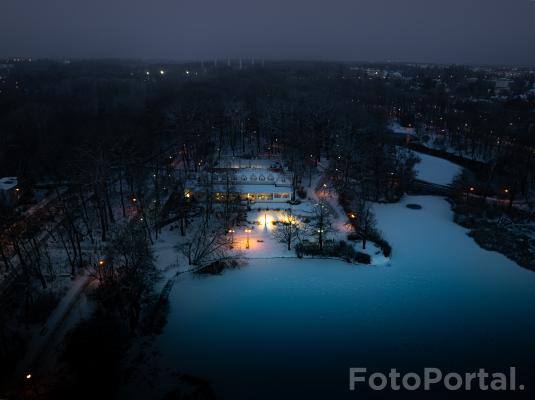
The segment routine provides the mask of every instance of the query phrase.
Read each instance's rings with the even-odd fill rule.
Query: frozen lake
[[[437,157],[418,152],[416,152],[421,161],[415,165],[415,169],[418,179],[428,182],[443,185],[451,184],[455,177],[462,171],[462,167],[447,160]]]
[[[347,392],[348,367],[365,367],[382,371],[394,367],[407,371],[430,366],[468,370],[484,367],[498,369],[517,365],[522,375],[522,367],[530,363],[534,353],[535,273],[523,269],[499,254],[482,250],[466,235],[466,231],[453,223],[449,204],[440,197],[407,197],[402,203],[376,206],[378,224],[395,250],[390,266],[362,267],[336,261],[287,259],[253,260],[245,268],[226,272],[220,276],[200,277],[185,276],[176,284],[170,297],[171,309],[168,324],[155,345],[161,353],[158,366],[169,372],[184,372],[210,380],[220,399],[273,399],[293,393],[301,398],[355,398],[356,394]],[[164,393],[171,384],[173,379],[164,377],[158,388]],[[406,203],[420,203],[423,210],[412,210],[405,207]]]

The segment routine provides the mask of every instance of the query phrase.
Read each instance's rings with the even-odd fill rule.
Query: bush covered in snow
[[[373,232],[368,240],[374,243],[380,248],[383,253],[385,257],[390,257],[392,252],[392,248],[388,242],[383,238],[380,232]],[[357,241],[363,239],[360,235],[354,232],[347,234],[347,241]]]
[[[342,259],[348,262],[355,262],[359,263],[370,264],[371,260],[370,256],[364,253],[358,252],[344,241],[325,241],[322,251],[318,245],[319,244],[306,241],[303,241],[296,246],[296,253],[312,256],[317,256],[334,257]]]
[[[226,269],[233,268],[237,268],[238,264],[236,260],[218,260],[203,267],[195,271],[195,273],[200,274],[217,275],[222,273]]]

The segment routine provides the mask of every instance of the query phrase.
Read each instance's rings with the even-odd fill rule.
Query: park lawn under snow
[[[479,248],[462,227],[453,223],[449,205],[444,199],[427,196],[412,196],[397,204],[375,205],[379,227],[393,246],[394,251],[390,266],[363,268],[335,260],[266,259],[250,260],[244,268],[226,271],[220,276],[199,277],[188,274],[180,276],[170,296],[171,309],[168,324],[156,343],[160,356],[154,362],[162,373],[158,381],[152,382],[163,393],[176,386],[176,373],[183,372],[209,380],[220,399],[260,398],[271,399],[294,394],[300,398],[354,398],[354,393],[347,392],[347,373],[350,366],[401,368],[410,362],[412,367],[451,365],[470,361],[475,367],[523,365],[535,351],[532,335],[535,323],[531,317],[535,310],[535,275],[496,253]],[[136,385],[135,393],[127,391],[125,398],[143,398],[146,394]],[[407,203],[418,203],[424,207],[420,210],[407,209]]]
[[[421,160],[420,162],[415,165],[415,169],[418,179],[431,183],[442,185],[447,185],[451,184],[455,177],[462,171],[462,167],[444,159],[421,153],[416,153]]]

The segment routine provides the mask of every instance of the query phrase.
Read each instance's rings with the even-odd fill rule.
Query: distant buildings
[[[510,91],[510,87],[512,83],[512,81],[508,79],[498,79],[496,80],[495,81],[495,90],[496,94],[500,94],[507,93]]]
[[[5,177],[0,179],[0,205],[6,207],[11,207],[17,204],[20,196],[20,189],[18,186],[18,182],[17,177]]]

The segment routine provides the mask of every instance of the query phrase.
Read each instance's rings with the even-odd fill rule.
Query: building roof
[[[216,168],[221,168],[244,169],[244,168],[251,169],[259,169],[282,168],[282,165],[280,161],[272,159],[265,159],[261,158],[257,159],[248,159],[237,157],[227,156],[223,156],[220,161]]]
[[[6,191],[16,187],[18,185],[18,181],[17,177],[2,177],[4,178],[0,178],[0,190],[4,190]]]
[[[282,172],[270,169],[261,169],[243,168],[245,169],[231,170],[230,179],[234,185],[244,185],[251,184],[266,185],[289,186],[291,185],[291,178]],[[228,170],[214,172],[213,177],[215,183],[220,182],[226,182]]]

